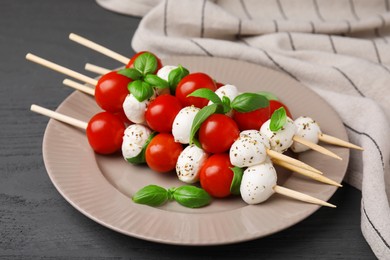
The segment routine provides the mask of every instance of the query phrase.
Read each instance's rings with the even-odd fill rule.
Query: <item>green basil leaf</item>
[[[137,70],[133,68],[128,68],[120,70],[117,73],[121,75],[123,75],[133,80],[137,80],[141,78],[142,76],[142,74]]]
[[[201,88],[192,92],[191,94],[187,95],[187,97],[191,97],[189,96],[196,97],[205,98],[211,101],[215,104],[222,104],[222,101],[218,95],[213,91],[207,88]]]
[[[144,76],[151,73],[154,73],[157,69],[158,64],[156,58],[153,54],[146,52],[138,56],[134,62],[134,68],[138,70]]]
[[[171,92],[172,93],[174,94],[177,86],[182,79],[186,76],[189,75],[189,71],[185,68],[180,65],[175,69],[170,72],[168,76],[168,81]]]
[[[224,96],[222,97],[223,113],[225,114],[231,111],[231,103],[230,99],[226,96]]]
[[[142,164],[146,162],[145,155],[146,149],[150,142],[157,133],[158,132],[153,132],[148,138],[143,146],[141,151],[137,156],[130,158],[126,158],[126,159],[129,163],[136,164]]]
[[[168,88],[169,86],[168,82],[161,78],[156,75],[152,74],[149,74],[145,76],[144,81],[150,85],[157,88]]]
[[[269,106],[269,102],[267,98],[264,96],[259,94],[253,93],[243,93],[234,98],[234,99],[231,103],[231,107],[237,111],[242,113],[246,112],[250,112],[260,108],[264,108]]]
[[[232,182],[230,188],[230,192],[235,195],[239,195],[240,193],[240,187],[243,174],[244,170],[242,168],[238,167],[234,167],[230,169],[234,172],[232,173],[234,173]]]
[[[173,193],[173,198],[180,204],[186,207],[193,208],[197,208],[202,207],[207,205],[211,202],[211,198],[209,194],[204,190],[200,188],[193,186],[188,185],[184,185],[175,189]]]
[[[136,99],[140,102],[141,102],[148,99],[153,96],[154,92],[153,88],[147,83],[141,80],[137,80],[130,83],[129,82],[128,88],[131,94],[133,94]]]
[[[196,115],[192,124],[190,134],[190,144],[192,144],[194,143],[194,139],[197,132],[201,125],[208,117],[216,112],[219,106],[218,104],[211,104],[211,105],[203,107]]]
[[[135,203],[148,205],[151,206],[159,206],[166,202],[168,199],[168,194],[167,190],[159,186],[155,185],[149,185],[144,187],[138,191],[133,195],[132,199]]]
[[[277,96],[270,92],[265,91],[261,91],[256,93],[264,96],[269,100],[279,100],[279,98]]]
[[[270,124],[269,126],[271,131],[275,132],[281,129],[285,124],[287,120],[286,109],[285,111],[284,107],[280,107],[280,108],[274,111],[271,117]]]

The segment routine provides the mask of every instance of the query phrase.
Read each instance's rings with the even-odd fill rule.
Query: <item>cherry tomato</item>
[[[119,112],[123,110],[122,105],[126,97],[129,93],[127,86],[132,80],[129,78],[114,71],[108,73],[104,75],[99,79],[95,89],[95,99],[98,105],[103,109],[107,111],[112,113]]]
[[[158,132],[171,132],[173,122],[176,116],[182,108],[182,107],[178,99],[174,96],[167,94],[156,97],[151,103],[150,103],[146,111],[145,116],[146,121],[150,128]]]
[[[279,108],[282,107],[284,107],[286,111],[287,116],[292,119],[292,116],[288,108],[285,104],[280,101],[276,100],[271,100],[269,101],[270,105],[270,114],[272,117],[273,112]]]
[[[239,130],[237,125],[233,119],[228,116],[221,114],[213,114],[206,119],[202,124],[199,130],[199,141],[202,147],[206,152],[213,153],[221,153],[228,150],[236,139],[239,137]]]
[[[126,64],[126,68],[132,68],[134,67],[134,63],[137,57],[142,54],[147,52],[148,53],[149,53],[156,57],[157,61],[157,69],[152,73],[155,74],[156,74],[158,70],[162,68],[162,63],[160,59],[154,54],[150,52],[146,51],[142,51],[137,53],[129,60],[129,61],[127,65]]]
[[[218,82],[216,82],[216,87],[217,89],[225,85],[225,84]]]
[[[200,181],[201,187],[211,195],[211,196],[221,198],[226,197],[230,195],[230,188],[233,177],[233,171],[230,169],[234,166],[230,162],[229,155],[225,153],[220,154],[215,154],[209,157],[203,165],[200,171]]]
[[[216,85],[214,81],[211,77],[206,74],[202,73],[192,73],[183,78],[179,83],[176,89],[176,96],[182,104],[184,106],[182,107],[194,105],[195,107],[202,108],[208,104],[209,100],[204,98],[194,97],[186,97],[194,91],[201,88],[207,88],[213,91],[217,89]]]
[[[233,110],[233,118],[237,124],[240,131],[249,130],[259,130],[263,123],[270,119],[271,114],[270,113],[270,107],[268,106],[269,107],[257,109],[253,111],[249,112],[240,112]]]
[[[163,173],[171,171],[175,169],[177,160],[179,156],[183,149],[183,147],[180,143],[176,143],[172,134],[166,133],[159,133],[152,139],[146,149],[145,156],[147,165],[155,171]]]
[[[96,153],[103,154],[110,154],[115,152],[121,149],[123,135],[125,130],[125,126],[123,122],[116,116],[108,112],[100,112],[92,117],[88,123],[86,131],[88,141],[90,145]]]
[[[123,110],[123,109],[120,111],[112,114],[116,116],[123,122],[127,125],[133,124],[134,123],[130,121],[127,117]]]

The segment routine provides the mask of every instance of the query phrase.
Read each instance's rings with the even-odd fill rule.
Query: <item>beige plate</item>
[[[257,205],[247,205],[238,197],[215,200],[208,206],[200,209],[191,209],[183,207],[174,202],[170,202],[158,208],[135,204],[129,199],[136,191],[148,184],[155,184],[167,187],[183,185],[174,174],[160,174],[143,167],[130,165],[120,155],[108,156],[97,155],[90,149],[84,132],[65,124],[50,120],[45,133],[43,145],[44,161],[49,175],[56,188],[67,201],[87,217],[107,227],[127,235],[147,240],[163,243],[185,245],[210,245],[225,244],[254,239],[269,235],[295,224],[318,210],[318,206],[297,201],[275,194],[265,203]],[[293,116],[307,115],[317,119],[325,133],[347,140],[346,132],[338,115],[323,99],[310,90],[284,74],[256,65],[238,61],[216,58],[194,57],[173,57],[164,60],[164,64],[181,64],[193,72],[199,71],[206,72],[219,81],[236,85],[242,92],[271,91],[289,106]],[[349,149],[325,146],[342,157],[343,162],[311,151],[299,155],[299,159],[323,171],[325,175],[341,183],[345,174],[349,156]],[[336,187],[312,181],[288,172],[283,174],[280,170],[278,183],[286,187],[303,192],[327,201],[336,192]],[[99,110],[93,98],[78,92],[71,94],[59,107],[58,112],[86,121]]]

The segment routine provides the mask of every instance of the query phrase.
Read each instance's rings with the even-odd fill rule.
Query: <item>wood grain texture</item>
[[[63,65],[84,73],[84,63],[88,62],[108,68],[116,68],[121,64],[68,40],[68,33],[74,32],[96,41],[124,55],[132,56],[131,38],[140,20],[136,18],[115,14],[102,9],[91,0],[86,1],[72,0],[63,1],[55,0],[1,0],[0,5],[0,116],[1,120],[0,139],[0,259],[78,258],[105,259],[196,259],[200,258],[227,259],[331,259],[335,258],[348,259],[371,259],[375,258],[360,232],[360,207],[361,193],[347,185],[337,191],[330,202],[337,205],[337,209],[323,208],[302,222],[284,231],[265,238],[227,246],[207,247],[182,247],[157,244],[125,236],[108,229],[83,216],[62,198],[49,180],[42,159],[42,139],[48,119],[30,112],[30,105],[34,103],[54,109],[73,91],[62,85],[63,76],[24,60],[26,52],[32,52],[59,62]],[[91,72],[86,75],[95,76]]]

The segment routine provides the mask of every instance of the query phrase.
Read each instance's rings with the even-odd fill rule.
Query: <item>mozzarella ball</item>
[[[266,121],[261,127],[260,129],[260,133],[268,138],[270,142],[271,148],[271,150],[282,153],[288,149],[293,143],[293,138],[296,133],[296,127],[293,120],[289,118],[287,118],[287,120],[285,124],[282,128],[275,132],[271,131],[270,128],[270,120]]]
[[[164,80],[168,81],[169,73],[173,70],[179,67],[176,66],[168,65],[165,66],[162,67],[162,68],[157,71],[157,76]]]
[[[237,87],[233,85],[224,85],[216,90],[215,92],[221,99],[222,101],[222,97],[226,96],[227,97],[228,97],[230,101],[234,101],[233,100],[239,93]],[[225,115],[232,116],[232,111],[230,111]],[[208,104],[209,105],[213,104],[212,100],[211,102],[210,100]]]
[[[190,133],[192,124],[196,115],[199,111],[200,109],[196,107],[192,106],[188,106],[183,108],[182,108],[176,116],[173,122],[172,129],[172,135],[174,136],[175,142],[179,142],[183,144],[188,144],[190,140]]]
[[[123,109],[126,116],[131,122],[139,124],[144,123],[145,123],[145,112],[151,100],[153,100],[156,96],[155,94],[150,98],[141,102],[136,99],[133,94],[129,94],[125,99],[123,103]]]
[[[241,167],[246,167],[262,163],[266,160],[267,156],[266,149],[265,145],[257,138],[253,138],[247,135],[242,135],[233,143],[230,149],[229,154],[230,161],[234,166]]]
[[[200,170],[202,166],[206,160],[208,156],[206,152],[202,149],[194,145],[190,145],[183,150],[178,158],[176,166],[176,170],[178,178],[182,181],[186,183],[194,183],[199,180],[199,176]]]
[[[272,164],[273,163],[264,163],[253,166],[247,168],[244,172],[240,187],[241,196],[244,201],[249,204],[257,204],[266,201],[274,192],[273,188],[276,186],[277,180],[277,176],[276,171]]]
[[[260,131],[256,130],[245,130],[241,132],[240,133],[240,137],[243,136],[243,137],[247,136],[251,137],[251,138],[256,140],[260,143],[262,143],[264,144],[266,148],[270,149],[270,142],[268,138],[260,133]]]
[[[143,125],[137,124],[133,124],[129,126],[128,126],[125,131],[124,133],[122,145],[122,154],[125,160],[128,158],[132,158],[137,156],[142,150],[142,149],[152,132],[149,128]]]
[[[296,135],[301,137],[313,143],[318,143],[321,132],[320,128],[316,121],[309,117],[308,117],[300,116],[302,117],[297,118],[294,122],[297,128],[297,130]],[[297,152],[301,152],[306,151],[310,149],[309,147],[299,143],[296,142],[295,141],[291,147],[292,151]]]

